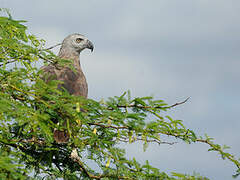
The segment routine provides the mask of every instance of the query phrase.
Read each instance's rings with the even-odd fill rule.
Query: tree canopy
[[[37,61],[61,65],[68,65],[74,69],[71,61],[59,58],[49,49],[45,48],[45,41],[33,35],[26,32],[27,28],[22,20],[14,20],[6,9],[1,9],[2,15],[0,19],[0,163],[0,179],[55,179],[59,178],[70,179],[191,179],[204,179],[199,175],[190,175],[174,172],[168,174],[150,165],[148,161],[143,164],[139,163],[135,158],[131,159],[126,158],[124,149],[119,146],[120,143],[133,143],[137,141],[143,142],[143,147],[145,151],[150,143],[165,144],[173,144],[170,140],[166,142],[162,140],[173,137],[188,143],[203,143],[209,146],[208,151],[215,151],[224,159],[231,161],[236,167],[235,177],[240,174],[240,161],[225,150],[229,147],[219,145],[206,135],[202,137],[197,135],[190,129],[185,126],[182,120],[176,120],[166,115],[171,109],[186,102],[188,100],[171,105],[166,104],[163,100],[156,100],[151,96],[132,98],[129,92],[125,92],[120,96],[111,97],[106,100],[96,101],[92,99],[87,99],[70,95],[67,91],[60,91],[56,88],[60,81],[53,81],[47,84],[40,78],[42,73],[37,65]],[[69,142],[61,144],[54,142],[53,129],[66,130],[70,136]],[[57,119],[59,123],[54,123],[52,119]]]

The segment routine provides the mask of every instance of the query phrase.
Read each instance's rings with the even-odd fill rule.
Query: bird
[[[47,83],[53,80],[57,80],[63,82],[58,85],[58,90],[66,90],[69,94],[77,96],[81,96],[87,99],[88,93],[88,85],[84,74],[81,67],[80,60],[80,53],[85,49],[89,49],[93,51],[94,47],[93,43],[86,37],[83,35],[78,33],[74,33],[67,36],[63,41],[60,48],[58,55],[59,58],[64,59],[72,60],[75,71],[70,68],[71,67],[65,66],[61,66],[57,67],[56,65],[50,64],[39,68],[43,71],[43,75],[42,79]],[[65,131],[57,130],[55,129],[53,132],[54,140],[58,143],[64,143],[68,142],[69,138],[69,134]]]

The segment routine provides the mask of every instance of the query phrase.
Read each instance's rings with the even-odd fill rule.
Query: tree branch
[[[192,142],[199,142],[207,144],[214,150],[217,152],[218,152],[222,155],[223,159],[225,157],[231,161],[236,165],[238,169],[240,168],[240,164],[239,161],[234,158],[234,156],[228,153],[226,153],[223,151],[221,146],[213,143],[209,140],[207,139],[197,139],[194,141]],[[182,139],[181,138],[181,135],[179,135],[169,132],[159,132],[166,135],[171,136],[178,138]]]
[[[161,109],[172,108],[179,105],[186,103],[190,98],[189,96],[188,98],[181,102],[178,102],[172,105],[163,107],[164,106],[140,106],[135,104],[125,105],[117,105],[118,108],[133,108],[148,109],[155,109],[153,108]],[[109,108],[109,110],[113,110],[113,108]]]
[[[162,141],[155,139],[145,139],[147,140],[140,138],[133,138],[133,141],[131,142],[138,141],[142,141],[151,143],[152,142],[158,143],[160,145],[161,144],[165,144],[172,145],[178,143],[176,142],[168,142]],[[121,138],[120,140],[120,138],[118,139],[122,142],[127,142],[125,143],[129,142],[129,140],[125,138]]]
[[[115,178],[120,179],[128,179],[132,180],[132,178],[122,176],[112,175],[102,174],[98,176],[94,175],[89,172],[88,171],[84,166],[84,165],[81,161],[80,157],[78,155],[77,150],[78,149],[74,148],[71,153],[70,158],[80,166],[82,172],[86,174],[89,178],[96,179],[101,179],[107,177]]]
[[[55,45],[48,48],[42,50],[49,50],[54,48],[60,45],[62,45],[62,43],[59,43]]]
[[[179,102],[167,107],[167,108],[171,108],[185,103],[191,98],[189,96],[188,98],[181,102]]]
[[[130,129],[126,126],[117,126],[107,125],[96,123],[87,123],[90,125],[94,125],[99,126],[104,128],[108,128],[119,129]]]

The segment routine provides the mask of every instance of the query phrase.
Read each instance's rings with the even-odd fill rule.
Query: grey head
[[[89,40],[83,35],[76,33],[75,33],[68,36],[63,40],[62,45],[60,49],[59,56],[61,57],[78,56],[79,56],[80,52],[86,48],[91,50],[92,52],[94,48],[94,47],[92,42]]]

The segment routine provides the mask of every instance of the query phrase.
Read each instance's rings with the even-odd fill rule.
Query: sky
[[[50,0],[33,1],[23,0],[0,0],[0,7],[5,7],[10,9],[14,19],[27,20],[27,25],[30,33],[46,40],[47,47],[60,43],[66,36],[72,33],[82,33],[95,44],[95,48],[93,53],[87,50],[81,53],[81,64],[89,85],[89,98],[97,100],[114,96],[119,96],[125,91],[130,90],[133,97],[139,97],[152,95],[156,99],[162,99],[171,104],[182,101],[187,97],[191,97],[187,103],[172,109],[169,113],[175,119],[182,119],[186,126],[195,131],[200,135],[209,134],[218,144],[225,144],[231,147],[230,151],[239,158],[240,154],[239,128],[240,124],[239,116],[240,100],[240,49],[240,10],[240,1],[234,0],[154,0],[90,0],[86,1],[80,0]],[[189,173],[197,172],[214,180],[223,180],[230,179],[235,169],[234,165],[228,161],[223,161],[215,152],[207,152],[208,146],[204,144],[187,144],[180,142],[172,146],[168,145],[150,145],[146,152],[143,152],[141,144],[137,143],[125,146],[128,158],[136,157],[141,163],[148,159],[151,164],[163,171]],[[57,47],[54,52],[58,51]]]

